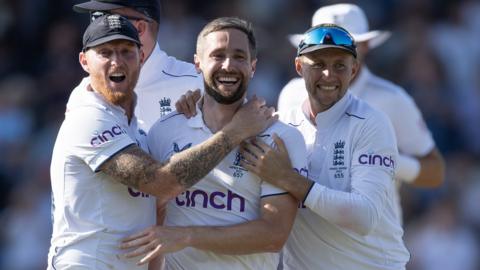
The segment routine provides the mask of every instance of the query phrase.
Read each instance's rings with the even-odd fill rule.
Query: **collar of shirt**
[[[355,95],[356,96],[360,96],[363,91],[365,91],[366,87],[366,86],[372,75],[370,71],[366,65],[362,65],[362,67],[358,76],[355,80],[351,85],[349,89],[349,91]]]
[[[315,119],[315,124],[316,122],[317,129],[325,129],[330,127],[337,122],[340,117],[344,114],[352,99],[352,95],[348,90],[345,95],[335,104],[327,110],[318,114]]]
[[[206,125],[203,119],[202,104],[203,106],[203,96],[201,99],[197,101],[196,106],[196,115],[187,120],[187,123],[189,127],[194,128],[200,128],[206,131],[207,132],[212,133],[208,127]],[[245,98],[243,102],[244,105],[247,101],[248,102],[247,98]]]
[[[165,68],[166,64],[167,64],[168,56],[165,52],[161,50],[159,44],[157,42],[151,54],[143,65],[141,69],[140,75],[136,87],[137,91],[147,86],[152,84],[158,77]]]

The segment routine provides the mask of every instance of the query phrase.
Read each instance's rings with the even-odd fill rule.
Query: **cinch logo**
[[[394,161],[391,156],[385,157],[384,157],[380,155],[376,155],[368,154],[370,155],[365,154],[361,154],[363,155],[360,155],[358,160],[360,164],[366,165],[364,164],[373,165],[377,165],[394,168],[395,166]]]
[[[92,138],[90,142],[93,147],[98,146],[112,139],[116,136],[123,134],[127,134],[128,133],[119,126],[120,125],[116,125],[111,128],[112,129],[102,131],[100,134]]]
[[[225,209],[232,212],[234,201],[238,208],[238,211],[243,212],[245,211],[245,198],[240,195],[228,190],[226,194],[222,192],[218,191],[211,192],[210,194],[202,190],[192,190],[194,191],[187,190],[176,197],[175,201],[178,206],[191,207],[196,207],[197,203],[204,208],[212,207],[216,209]]]
[[[130,195],[130,196],[135,197],[145,197],[147,198],[151,196],[149,194],[138,191],[130,187],[128,187],[128,191]]]

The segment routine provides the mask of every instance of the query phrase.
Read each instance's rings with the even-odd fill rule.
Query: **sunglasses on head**
[[[91,21],[93,21],[98,18],[104,15],[108,15],[113,14],[107,11],[92,11],[94,12],[90,12],[90,17]],[[121,16],[129,20],[134,21],[142,20],[145,21],[150,22],[153,20],[149,18],[136,17],[136,16],[123,15],[119,14]]]
[[[327,45],[341,47],[351,53],[356,57],[356,45],[354,40],[352,36],[344,29],[336,25],[330,24],[323,24],[313,28],[309,30],[304,34],[303,38],[298,47],[298,55],[305,53],[310,51],[309,48],[316,46],[323,45]]]

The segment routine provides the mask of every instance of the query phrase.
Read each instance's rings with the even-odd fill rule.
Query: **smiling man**
[[[90,77],[73,90],[67,104],[67,110],[54,147],[51,166],[53,232],[49,254],[49,269],[112,269],[121,270],[146,269],[147,265],[137,266],[136,260],[124,258],[118,247],[120,240],[135,231],[144,229],[155,224],[155,197],[164,200],[172,199],[204,176],[242,141],[262,131],[277,119],[271,115],[273,108],[266,108],[263,101],[255,99],[247,103],[233,115],[230,123],[217,130],[209,139],[161,163],[157,162],[146,153],[146,134],[138,129],[134,111],[136,98],[134,90],[144,58],[137,30],[127,19],[118,15],[104,15],[93,21],[86,29],[83,40],[83,49],[79,56],[80,64]]]
[[[141,263],[146,262],[159,255],[166,254],[166,269],[245,270],[276,270],[278,263],[278,252],[286,241],[293,223],[297,207],[297,201],[286,192],[267,183],[261,178],[244,169],[240,164],[242,157],[236,149],[231,152],[203,179],[167,204],[165,225],[150,228],[124,240],[124,248],[136,247],[129,257],[142,255]],[[230,123],[235,112],[244,107],[248,84],[255,70],[256,64],[256,44],[251,24],[239,18],[218,18],[207,24],[198,36],[195,64],[204,77],[205,95],[199,103],[196,116],[190,119],[179,113],[168,115],[153,125],[148,135],[148,145],[154,157],[161,161],[174,157],[182,150],[207,140],[216,132]],[[293,128],[281,122],[277,122],[256,137],[266,144],[272,144],[272,134],[276,133],[283,139],[290,153],[289,157],[295,169],[306,173],[306,150],[301,134]],[[159,209],[163,209],[163,202],[159,200]]]
[[[288,151],[281,139],[275,138],[277,149],[260,142],[242,147],[245,160],[241,164],[264,180],[287,191],[304,204],[298,214],[284,253],[284,269],[326,270],[334,269],[383,270],[397,270],[404,269],[409,256],[402,239],[403,231],[395,211],[394,192],[394,170],[398,154],[392,125],[384,114],[371,108],[368,104],[354,97],[348,89],[359,68],[355,43],[352,37],[345,29],[333,24],[321,24],[307,31],[298,47],[298,54],[295,60],[295,67],[299,75],[303,77],[308,96],[302,105],[282,114],[281,119],[297,128],[303,135],[307,144],[308,156],[308,178],[293,172],[288,156]]]

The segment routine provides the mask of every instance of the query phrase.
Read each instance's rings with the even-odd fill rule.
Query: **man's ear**
[[[147,28],[147,22],[146,22],[142,20],[139,20],[135,21],[135,28],[136,28],[138,32],[138,36],[140,37],[146,34]]]
[[[295,68],[297,72],[297,74],[301,76],[302,77],[303,77],[303,73],[302,68],[301,61],[300,57],[296,57],[295,60]]]
[[[360,61],[356,58],[353,59],[352,70],[352,74],[351,78],[353,78],[350,80],[353,80],[357,74],[360,68]]]
[[[194,54],[194,64],[197,71],[197,73],[200,73],[198,74],[202,73],[200,65],[200,58],[198,54]]]
[[[85,72],[90,73],[89,70],[88,62],[86,54],[86,52],[82,52],[84,51],[80,52],[79,57],[79,62]]]
[[[256,70],[257,58],[253,59],[251,62],[252,69],[251,76],[252,79]]]

